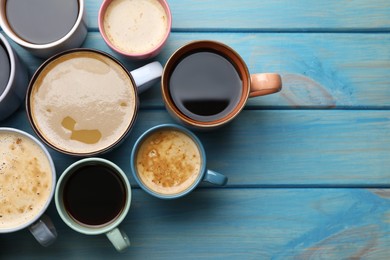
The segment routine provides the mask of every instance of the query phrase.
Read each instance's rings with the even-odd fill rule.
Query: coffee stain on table
[[[72,117],[68,116],[62,120],[62,126],[66,129],[67,129],[72,132],[71,133],[70,140],[74,140],[88,144],[94,144],[98,142],[101,139],[102,135],[100,131],[96,129],[90,130],[83,129],[79,130],[75,130],[75,126],[77,123]]]

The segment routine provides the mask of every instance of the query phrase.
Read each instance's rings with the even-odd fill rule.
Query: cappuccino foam
[[[30,96],[30,109],[35,126],[44,138],[53,145],[61,150],[73,153],[89,153],[102,150],[118,141],[128,130],[135,116],[136,104],[136,95],[133,84],[127,72],[113,60],[101,54],[87,51],[80,51],[66,54],[49,63],[41,72],[34,83]]]
[[[137,154],[136,163],[137,174],[144,185],[156,192],[162,194],[175,194],[183,192],[192,186],[199,176],[201,165],[201,155],[197,145],[190,137],[183,133],[175,130],[161,130],[151,134],[145,139],[140,146]]]
[[[2,131],[0,134],[0,231],[3,229],[12,229],[26,224],[40,214],[43,209],[50,198],[53,187],[52,184],[52,174],[50,162],[45,153],[35,142],[21,134],[17,133]]]
[[[154,49],[162,42],[168,29],[168,24],[167,15],[162,5],[156,0],[145,0],[141,1],[137,0],[113,0],[107,8],[104,17],[104,31],[111,43],[120,50],[126,53],[144,53]]]

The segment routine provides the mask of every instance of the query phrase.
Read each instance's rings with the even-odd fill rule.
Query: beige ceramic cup
[[[141,1],[123,0],[104,0],[100,8],[98,18],[99,30],[104,40],[111,49],[127,58],[136,60],[152,58],[158,54],[165,44],[170,33],[172,18],[170,9],[166,0],[145,0]]]
[[[80,47],[84,41],[87,35],[86,13],[84,0],[47,0],[46,3],[39,1],[40,4],[45,6],[45,9],[38,5],[36,1],[20,1],[0,0],[0,26],[7,36],[34,55],[43,58],[47,58],[59,52],[73,48]]]
[[[186,126],[200,130],[207,130],[222,126],[233,120],[241,111],[244,107],[249,97],[256,97],[275,93],[281,90],[282,84],[280,75],[275,73],[266,73],[250,74],[244,60],[240,57],[238,53],[228,46],[222,43],[214,41],[203,40],[191,42],[183,46],[173,53],[164,67],[161,84],[163,100],[168,111],[173,117]]]

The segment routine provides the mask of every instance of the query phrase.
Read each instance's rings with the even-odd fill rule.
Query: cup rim
[[[11,90],[12,82],[13,82],[15,78],[16,72],[15,64],[16,64],[15,58],[15,54],[11,46],[5,37],[0,33],[0,45],[1,43],[4,47],[6,52],[9,59],[10,67],[10,72],[8,81],[6,86],[2,93],[0,93],[0,103],[6,97]]]
[[[69,39],[75,32],[78,28],[83,19],[83,15],[85,11],[85,4],[84,0],[78,0],[79,6],[79,10],[78,15],[76,21],[70,31],[65,35],[61,38],[55,41],[47,43],[41,44],[37,44],[28,42],[19,37],[10,27],[6,21],[5,8],[1,8],[2,12],[0,16],[0,26],[7,35],[15,42],[21,46],[31,49],[39,50],[48,49],[60,45]],[[3,2],[5,3],[5,0],[0,0],[0,3]]]
[[[211,129],[228,123],[234,119],[243,109],[249,97],[250,91],[250,74],[247,65],[241,56],[231,47],[221,42],[213,40],[195,40],[187,43],[178,48],[168,59],[164,67],[161,79],[161,90],[164,103],[168,111],[178,117],[180,121],[184,122],[185,125],[203,129]],[[242,94],[236,107],[226,115],[218,119],[210,121],[201,121],[193,119],[181,112],[179,108],[176,107],[171,97],[169,89],[169,80],[172,72],[182,57],[201,50],[211,50],[222,55],[229,60],[231,64],[235,67],[242,81],[242,85],[243,89]]]
[[[87,156],[87,157],[94,156],[107,152],[111,150],[124,141],[127,136],[130,132],[135,123],[138,116],[139,103],[138,92],[136,84],[132,75],[122,63],[117,59],[111,55],[107,53],[100,50],[89,48],[74,48],[59,53],[54,55],[42,63],[35,72],[32,77],[28,85],[26,93],[25,104],[27,116],[29,122],[36,135],[47,145],[51,148],[61,153],[69,155],[78,157],[82,157]],[[39,130],[35,122],[30,108],[31,98],[31,94],[35,84],[35,82],[42,71],[52,62],[65,55],[71,54],[75,52],[91,52],[100,55],[102,55],[110,59],[122,68],[124,72],[128,75],[130,80],[131,80],[134,91],[135,103],[134,114],[127,128],[120,137],[108,146],[98,150],[89,152],[76,152],[68,151],[64,149],[57,147],[48,140],[45,137]]]
[[[67,167],[62,173],[58,180],[54,195],[56,208],[61,218],[69,227],[78,232],[88,235],[94,235],[103,234],[115,228],[124,220],[127,215],[131,205],[132,195],[132,191],[130,183],[124,171],[117,165],[111,161],[103,158],[95,157],[91,157],[78,160]],[[64,204],[63,206],[62,196],[63,188],[66,182],[71,175],[78,169],[83,166],[94,164],[107,166],[115,170],[115,172],[121,179],[125,186],[127,196],[126,197],[126,201],[123,209],[117,217],[111,221],[105,224],[98,226],[92,226],[84,225],[80,224],[73,219],[66,211]]]
[[[169,6],[166,0],[157,0],[162,6],[167,16],[167,29],[162,39],[157,46],[149,50],[144,52],[140,52],[132,53],[123,51],[118,48],[113,44],[111,42],[108,38],[105,32],[104,27],[104,16],[107,9],[113,0],[104,0],[100,7],[98,14],[98,27],[101,35],[104,41],[111,49],[125,57],[136,60],[147,59],[154,57],[161,51],[167,40],[170,34],[171,29],[172,25],[172,14]]]
[[[22,130],[10,127],[0,127],[0,132],[8,132],[20,134],[34,142],[44,153],[49,162],[51,170],[52,178],[52,187],[49,196],[42,209],[35,217],[31,219],[27,222],[17,227],[11,228],[0,229],[0,233],[8,233],[20,230],[25,228],[29,226],[35,222],[42,216],[49,206],[53,198],[55,192],[56,186],[56,171],[54,163],[52,158],[49,152],[42,142],[41,142],[36,138],[32,135]]]
[[[152,127],[148,129],[139,136],[135,143],[131,152],[130,163],[130,167],[134,178],[139,186],[145,191],[151,195],[161,199],[174,199],[182,197],[188,194],[194,190],[199,184],[203,179],[206,173],[206,154],[203,146],[200,140],[194,133],[182,126],[175,124],[160,124]],[[164,194],[156,192],[146,186],[141,180],[138,176],[137,170],[135,165],[136,161],[136,157],[139,149],[143,142],[148,136],[161,129],[173,129],[182,132],[188,136],[194,141],[198,148],[201,155],[202,164],[200,168],[200,172],[196,180],[192,183],[190,187],[183,191],[178,193],[172,194]]]

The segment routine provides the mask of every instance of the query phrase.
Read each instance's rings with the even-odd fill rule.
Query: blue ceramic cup
[[[192,132],[181,126],[173,124],[163,124],[151,128],[142,134],[136,142],[131,154],[131,168],[134,178],[143,190],[152,195],[158,198],[165,199],[175,199],[187,195],[193,190],[203,181],[222,186],[227,183],[227,177],[219,173],[206,169],[206,156],[205,151],[201,142]]]

